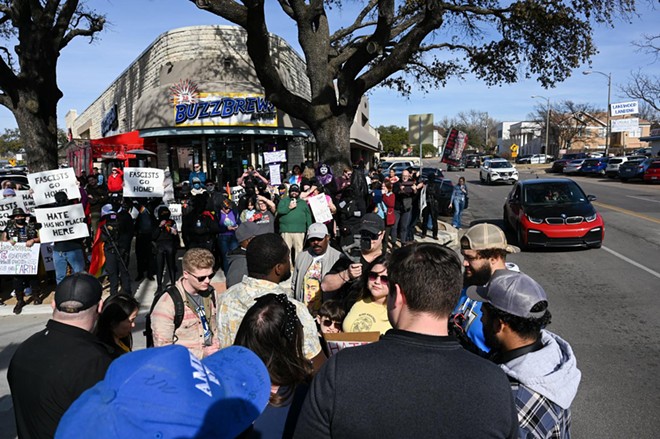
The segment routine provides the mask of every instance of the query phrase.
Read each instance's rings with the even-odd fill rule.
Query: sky
[[[534,79],[523,80],[515,84],[490,87],[470,76],[463,80],[453,79],[443,88],[426,93],[416,91],[409,97],[403,97],[388,89],[375,89],[369,93],[371,126],[390,125],[407,126],[409,114],[432,113],[436,122],[472,110],[488,113],[489,118],[499,121],[524,121],[538,107],[546,104],[544,99],[532,99],[533,94],[549,98],[551,103],[566,100],[589,104],[605,109],[607,102],[607,78],[599,74],[583,75],[582,71],[589,69],[612,74],[612,103],[630,101],[618,88],[627,82],[631,71],[641,69],[646,74],[660,76],[660,61],[639,53],[631,43],[642,38],[642,34],[657,34],[660,21],[660,6],[656,0],[638,0],[638,16],[626,21],[617,21],[614,28],[595,25],[595,43],[599,51],[590,64],[574,70],[570,78],[550,89],[545,89]],[[58,84],[64,95],[58,105],[58,125],[65,128],[64,118],[68,110],[75,109],[81,114],[153,42],[164,32],[176,28],[195,25],[230,24],[219,17],[198,9],[190,0],[91,0],[86,3],[98,12],[106,14],[109,25],[91,45],[88,38],[76,38],[63,50],[58,63]],[[269,31],[282,37],[301,53],[296,40],[296,32],[289,19],[280,15],[271,15],[268,23]],[[339,11],[335,10],[330,24],[335,27],[347,23],[354,17],[350,6],[360,2],[346,2],[349,6]],[[5,107],[0,107],[0,130],[17,127],[13,116]],[[267,1],[268,9],[278,9],[276,1]]]

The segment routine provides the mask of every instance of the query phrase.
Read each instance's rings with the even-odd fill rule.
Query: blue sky
[[[589,68],[612,74],[612,102],[629,101],[618,90],[618,86],[626,82],[630,72],[640,68],[649,75],[660,75],[660,60],[653,60],[635,51],[631,42],[640,39],[643,34],[657,34],[660,21],[660,9],[654,0],[639,0],[638,9],[639,17],[633,17],[630,22],[618,21],[614,29],[603,26],[596,26],[595,41],[600,53],[592,58],[592,65],[578,68],[569,79],[551,89],[545,90],[534,79],[524,80],[517,84],[489,87],[471,77],[463,81],[451,79],[445,87],[426,94],[418,92],[406,99],[389,90],[377,89],[370,93],[371,125],[407,125],[408,114],[433,113],[436,121],[472,110],[487,112],[491,118],[501,121],[523,120],[544,100],[531,98],[532,94],[548,97],[553,101],[570,100],[592,104],[604,109],[607,102],[607,78],[596,74],[585,76],[581,72]],[[217,16],[198,9],[189,0],[92,0],[87,3],[99,12],[105,13],[110,23],[97,41],[89,44],[89,40],[77,38],[62,52],[58,67],[58,83],[64,95],[58,106],[58,119],[60,127],[64,127],[64,116],[69,109],[76,109],[80,113],[86,108],[162,33],[174,28],[201,24],[228,24]],[[269,30],[285,38],[292,46],[297,47],[295,29],[286,17],[274,16],[269,21]],[[335,27],[354,17],[349,6],[333,13],[336,18],[330,23]],[[0,130],[16,127],[12,114],[0,107]],[[277,10],[276,1],[267,1],[268,6]]]

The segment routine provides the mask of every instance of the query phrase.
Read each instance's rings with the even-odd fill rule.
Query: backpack
[[[146,344],[147,348],[154,347],[153,332],[151,328],[151,315],[157,303],[165,293],[169,294],[173,301],[175,310],[174,321],[174,332],[181,326],[183,320],[185,308],[184,307],[184,302],[178,290],[175,285],[171,285],[155,295],[150,309],[145,318],[145,329],[143,332],[146,338]]]

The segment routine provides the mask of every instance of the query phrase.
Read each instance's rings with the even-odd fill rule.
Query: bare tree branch
[[[364,19],[374,8],[378,4],[378,0],[370,0],[368,4],[359,12],[356,18],[352,24],[345,28],[342,28],[336,31],[330,38],[332,42],[340,40],[346,37],[354,32],[359,29],[376,24],[376,21],[370,21],[365,23],[361,23]]]

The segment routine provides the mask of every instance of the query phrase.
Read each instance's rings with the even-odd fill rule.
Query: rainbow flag
[[[105,262],[104,242],[101,238],[101,231],[106,222],[106,219],[101,219],[99,222],[95,235],[95,237],[92,246],[92,254],[90,266],[89,273],[98,278],[102,276]]]

